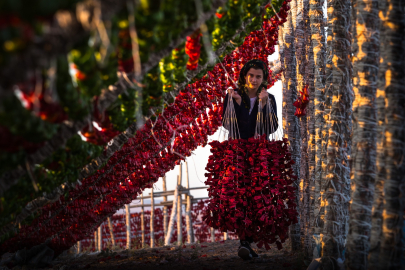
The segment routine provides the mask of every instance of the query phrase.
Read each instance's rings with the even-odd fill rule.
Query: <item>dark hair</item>
[[[257,96],[258,96],[262,89],[266,87],[269,74],[268,69],[265,63],[261,60],[256,59],[252,59],[245,64],[241,70],[239,75],[238,84],[242,99],[246,107],[250,109],[250,103],[248,99],[246,80],[245,78],[248,72],[251,68],[256,69],[261,69],[263,72],[263,80],[257,91]]]

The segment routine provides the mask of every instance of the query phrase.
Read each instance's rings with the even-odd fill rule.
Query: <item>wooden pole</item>
[[[227,240],[228,237],[227,232],[225,232],[223,233],[224,241]]]
[[[173,204],[170,219],[166,236],[165,237],[165,245],[169,245],[170,244],[173,232],[173,229],[176,217],[177,207],[177,203],[179,186],[177,184],[174,193]]]
[[[130,228],[131,230],[130,223],[130,208],[128,203],[126,206],[125,204],[126,210],[126,229],[127,243],[126,248],[129,250],[131,247],[131,233]]]
[[[152,185],[151,196],[151,206],[150,223],[150,247],[153,248],[154,246],[154,213],[154,200],[153,191],[153,187]]]
[[[182,236],[182,198],[180,193],[178,193],[177,210],[177,235],[178,245],[182,245],[183,241]],[[181,188],[182,180],[182,163],[180,163],[180,169],[178,179],[178,183],[179,189]]]
[[[77,254],[80,254],[81,252],[81,241],[77,241]]]
[[[211,229],[211,242],[215,242],[215,232],[213,227],[209,228]]]
[[[178,245],[182,245],[183,240],[182,239],[182,199],[181,194],[178,195],[177,208],[177,230],[178,236],[177,234],[178,241]]]
[[[102,250],[103,239],[102,236],[102,226],[100,223],[100,226],[98,228],[98,251],[101,252]]]
[[[187,237],[187,241],[188,243],[192,243],[194,242],[193,223],[192,225],[191,209],[192,205],[191,201],[191,197],[190,195],[186,195],[187,200],[186,211],[186,217]],[[185,162],[186,176],[186,188],[189,189],[189,181],[188,166],[187,162]]]
[[[94,251],[97,251],[98,244],[97,246],[98,238],[97,228],[94,233]]]
[[[178,182],[178,186],[179,184],[181,187],[182,181],[182,164],[180,161],[179,168]]]
[[[141,242],[142,248],[145,248],[145,232],[144,215],[144,208],[143,204],[144,206],[143,193],[141,196],[141,207],[142,205],[141,210]]]
[[[169,207],[165,206],[163,208],[163,224],[164,234],[166,237],[167,233],[168,220],[168,216],[167,212],[168,208]],[[162,180],[163,188],[163,192],[167,191],[166,182],[166,175],[165,175]],[[163,202],[167,202],[167,196],[163,196]]]
[[[107,220],[108,220],[108,224],[110,232],[111,242],[112,242],[112,246],[115,246],[115,239],[114,235],[113,228],[111,220],[111,217],[108,217]]]

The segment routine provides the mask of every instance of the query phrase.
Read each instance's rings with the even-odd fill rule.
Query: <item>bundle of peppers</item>
[[[288,151],[287,138],[280,141],[268,141],[264,137],[257,139],[232,139],[221,143],[217,141],[210,143],[212,153],[206,168],[206,176],[210,200],[203,218],[209,225],[224,232],[228,231],[235,232],[242,239],[251,236],[260,248],[264,245],[266,249],[270,248],[269,244],[276,243],[279,249],[283,248],[282,244],[288,237],[288,226],[297,222],[297,216],[294,189],[291,185],[297,177],[292,174],[291,165],[295,163],[291,159],[291,155]]]

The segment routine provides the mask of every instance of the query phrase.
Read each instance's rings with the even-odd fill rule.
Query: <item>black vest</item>
[[[233,100],[239,131],[240,135],[242,139],[247,139],[255,136],[255,132],[256,124],[258,109],[258,98],[256,101],[252,110],[251,114],[249,114],[250,106],[250,99],[245,92],[241,94],[242,100],[239,106],[235,100]],[[276,131],[278,127],[277,109],[275,99],[272,94],[268,94],[268,97],[272,103],[273,111],[272,121],[270,121],[268,114],[266,117],[265,122],[272,123],[272,129],[270,130]],[[227,107],[228,99],[228,94],[227,94],[224,101],[223,106],[223,113],[222,118],[223,118]],[[266,106],[263,109],[265,112]],[[239,91],[236,88],[235,91]]]

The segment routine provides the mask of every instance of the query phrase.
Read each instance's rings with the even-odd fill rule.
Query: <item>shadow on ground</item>
[[[244,261],[237,256],[237,249],[240,241],[234,240],[221,241],[221,242],[186,245],[182,247],[163,247],[142,249],[138,250],[122,251],[118,253],[86,254],[79,256],[66,255],[56,260],[53,267],[48,269],[66,270],[77,269],[103,269],[107,270],[122,269],[140,269],[144,270],[155,269],[163,270],[168,269],[184,270],[182,269],[193,270],[253,269],[272,269],[301,270],[306,268],[301,254],[291,252],[290,244],[287,242],[282,250],[278,250],[275,245],[271,245],[271,250],[259,249],[254,245],[252,247],[259,253],[260,258]]]

